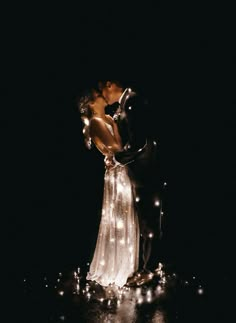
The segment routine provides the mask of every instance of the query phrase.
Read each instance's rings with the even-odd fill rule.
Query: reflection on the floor
[[[159,268],[151,282],[145,285],[138,287],[129,287],[125,286],[121,288],[111,285],[107,287],[103,287],[95,282],[90,281],[86,281],[86,269],[77,268],[71,271],[67,271],[35,278],[30,276],[22,278],[22,307],[25,317],[25,322],[64,322],[68,323],[77,322],[95,322],[93,323],[113,322],[117,323],[146,322],[168,323],[175,322],[196,322],[201,318],[203,323],[203,317],[205,309],[204,304],[205,290],[204,286],[197,281],[196,277],[192,276],[188,280],[184,280],[166,266],[159,264]]]

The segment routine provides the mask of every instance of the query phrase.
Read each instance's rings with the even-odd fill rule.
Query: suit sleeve
[[[119,152],[115,153],[115,158],[119,163],[123,164],[127,164],[134,161],[138,158],[140,158],[142,154],[146,144],[148,135],[147,132],[147,124],[146,117],[148,114],[148,105],[144,100],[137,96],[128,99],[126,103],[125,108],[127,119],[126,119],[129,136],[129,142],[126,148]]]

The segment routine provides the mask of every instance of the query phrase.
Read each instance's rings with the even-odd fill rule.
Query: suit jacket
[[[150,126],[153,123],[149,121],[154,117],[150,113],[148,103],[145,99],[130,89],[126,89],[124,95],[120,104],[114,113],[113,118],[117,123],[123,146],[123,151],[119,152],[115,154],[115,159],[122,164],[127,165],[130,171],[130,175],[133,179],[137,186],[152,185],[152,181],[155,177],[153,172],[157,171],[157,141]]]

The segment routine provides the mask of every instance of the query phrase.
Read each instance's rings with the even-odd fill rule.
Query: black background
[[[94,80],[111,74],[127,81],[145,94],[153,104],[149,119],[156,124],[156,131],[159,141],[163,175],[168,184],[166,199],[167,208],[162,246],[165,259],[181,270],[208,277],[228,276],[233,255],[232,250],[233,227],[231,223],[233,215],[232,205],[235,179],[233,154],[234,148],[234,127],[233,110],[235,103],[230,75],[236,65],[231,36],[223,27],[223,21],[204,5],[167,3],[127,5],[110,3],[109,5],[88,3],[75,8],[58,5],[54,7],[18,7],[4,8],[2,24],[2,106],[1,110],[3,194],[4,245],[11,270],[21,272],[56,270],[84,263],[91,257],[99,223],[103,184],[103,157],[95,150],[89,151],[84,147],[80,117],[76,105],[76,96]]]

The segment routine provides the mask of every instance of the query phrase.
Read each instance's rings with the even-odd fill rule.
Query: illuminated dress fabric
[[[138,219],[135,211],[132,187],[132,184],[128,175],[126,166],[118,165],[105,171],[103,201],[102,212],[97,241],[95,250],[88,274],[86,280],[93,280],[103,286],[107,286],[114,283],[116,285],[122,287],[126,282],[128,277],[132,275],[138,268],[139,252],[139,230]],[[112,127],[107,124],[108,127],[112,134]]]

